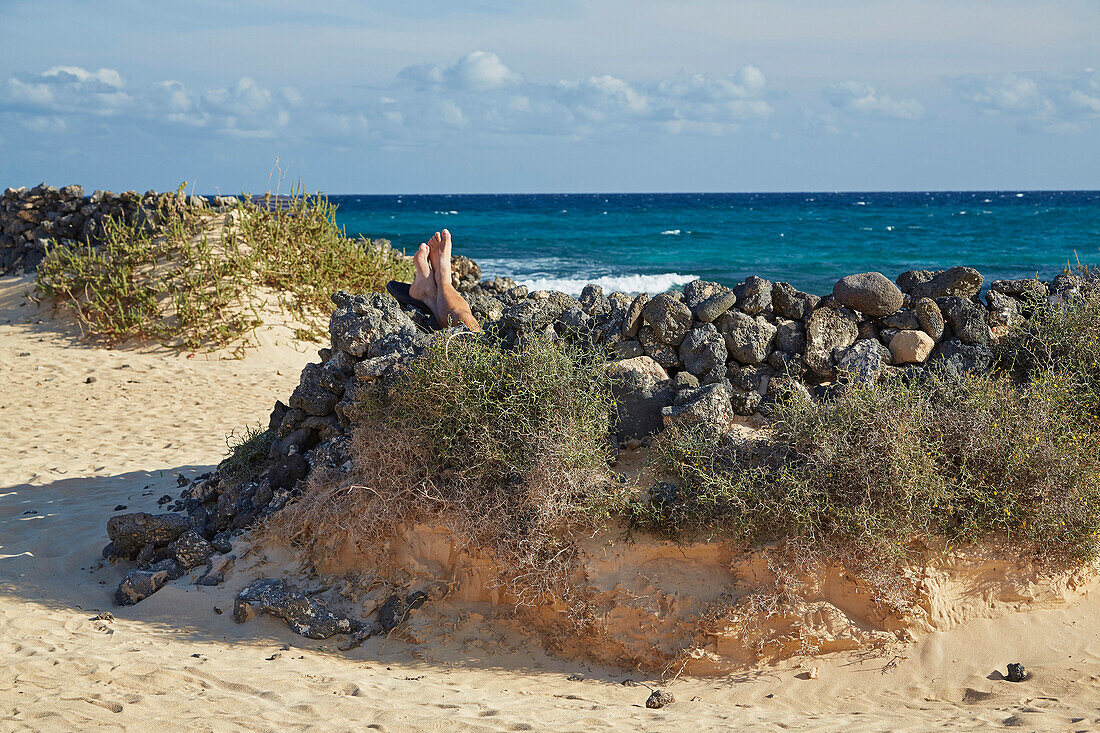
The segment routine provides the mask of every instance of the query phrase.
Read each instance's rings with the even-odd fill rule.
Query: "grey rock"
[[[710,322],[692,330],[684,339],[679,348],[679,357],[687,371],[697,376],[704,382],[719,381],[726,373],[727,350],[723,337]]]
[[[375,339],[392,332],[404,329],[413,332],[417,330],[416,325],[393,298],[385,293],[375,293],[368,295],[351,295],[343,291],[339,291],[331,296],[336,308],[330,318],[329,326],[332,350],[343,350],[353,357],[362,357]]]
[[[772,283],[756,276],[749,276],[744,282],[733,289],[737,299],[737,307],[743,312],[750,315],[758,315],[771,310],[772,306]]]
[[[696,376],[687,371],[679,371],[673,379],[673,385],[677,391],[683,389],[693,389],[700,387],[700,381]]]
[[[674,390],[663,367],[647,355],[611,363],[606,367],[611,380],[612,393],[616,403],[615,435],[620,439],[639,438],[658,432],[662,426],[661,410],[672,402]]]
[[[920,321],[916,313],[912,310],[901,310],[883,319],[881,323],[883,327],[898,330],[918,330],[922,327]]]
[[[177,514],[167,514],[153,515],[141,512],[112,516],[107,523],[107,534],[114,545],[116,554],[121,557],[133,558],[145,546],[161,547],[166,546],[175,540],[189,528],[186,518]]]
[[[1047,284],[1037,279],[1032,278],[1028,279],[1006,280],[994,280],[989,287],[991,291],[1026,300],[1039,301],[1047,297],[1049,293],[1049,288]]]
[[[658,689],[653,691],[646,701],[646,707],[652,709],[660,709],[675,701],[674,694]]]
[[[614,344],[614,360],[620,360],[631,359],[645,354],[644,350],[640,342],[632,340],[620,341]]]
[[[604,296],[602,287],[596,284],[591,283],[584,286],[578,299],[584,312],[593,315],[605,312],[610,309],[610,303],[606,296]]]
[[[958,297],[942,297],[936,301],[940,308],[945,320],[955,334],[963,343],[970,344],[988,345],[990,341],[989,314],[987,310],[979,304],[968,298]]]
[[[417,591],[403,598],[396,594],[391,595],[380,607],[377,614],[377,621],[383,633],[388,633],[405,621],[413,611],[421,607],[426,601],[428,597],[424,591]]]
[[[556,308],[554,303],[548,300],[538,300],[527,298],[505,308],[502,315],[502,321],[506,327],[513,329],[517,332],[532,332],[542,330],[555,321],[563,311]]]
[[[981,344],[966,344],[955,338],[946,338],[938,344],[928,362],[931,367],[941,371],[947,376],[960,379],[968,373],[988,371],[992,363],[993,353],[989,347]]]
[[[721,315],[730,309],[737,301],[737,296],[731,289],[726,291],[717,293],[696,306],[693,310],[694,317],[699,321],[705,323],[711,323]]]
[[[196,532],[191,529],[182,534],[169,546],[176,560],[182,568],[189,569],[206,562],[207,558],[216,552],[213,546]]]
[[[986,294],[987,303],[989,307],[991,324],[1000,325],[1011,327],[1021,324],[1024,319],[1021,310],[1021,302],[1013,297],[991,289]]]
[[[751,416],[758,412],[762,404],[763,399],[760,393],[756,391],[748,391],[732,390],[730,398],[730,403],[735,414],[743,416]]]
[[[663,343],[656,338],[652,326],[645,325],[639,330],[638,337],[645,353],[666,369],[676,369],[681,367],[677,348]]]
[[[626,339],[634,339],[637,335],[640,328],[643,322],[643,310],[650,300],[650,296],[645,293],[641,293],[632,301],[627,310],[622,327],[622,336]]]
[[[836,283],[833,289],[834,298],[842,305],[873,318],[885,317],[897,312],[904,304],[904,295],[898,287],[881,273],[875,272],[868,272],[846,276]]]
[[[797,378],[801,378],[808,370],[803,357],[799,354],[792,354],[776,350],[768,356],[767,364],[772,367],[778,375],[785,375]]]
[[[732,366],[728,372],[728,381],[733,387],[745,391],[756,391],[762,394],[766,391],[768,381],[776,372],[772,367],[766,364],[756,364],[748,366]]]
[[[702,386],[697,389],[684,389],[677,392],[672,405],[661,410],[665,428],[675,425],[687,428],[702,425],[717,431],[725,431],[734,420],[733,406],[731,402],[732,390],[724,383],[715,383]]]
[[[777,328],[761,316],[755,318],[736,310],[726,312],[719,318],[718,330],[723,333],[726,343],[726,348],[730,357],[743,364],[752,364],[764,361],[770,352]]]
[[[908,289],[903,284],[903,278],[913,273],[903,273],[898,279],[898,284],[901,289],[917,299],[926,297],[937,298],[954,296],[969,297],[979,293],[984,278],[977,270],[967,267],[954,267],[947,270],[936,273],[928,280],[920,282],[919,278],[914,280]]]
[[[729,288],[714,282],[699,280],[695,280],[686,284],[683,288],[683,302],[690,308],[694,309],[699,305],[708,299],[718,294],[725,292],[731,292]]]
[[[357,627],[351,620],[334,614],[320,601],[292,589],[283,580],[263,578],[253,582],[241,591],[234,600],[233,619],[238,623],[244,623],[258,615],[266,613],[283,619],[294,632],[311,639],[325,639],[337,634],[352,632]]]
[[[878,381],[891,357],[889,350],[876,339],[861,339],[843,352],[838,358],[837,369],[840,378],[847,382],[863,384],[872,384]]]
[[[301,479],[305,478],[309,470],[309,465],[303,455],[295,451],[285,456],[277,457],[268,472],[268,480],[272,490],[292,490]]]
[[[945,327],[945,323],[942,312],[936,302],[930,298],[922,298],[917,303],[914,310],[921,328],[926,333],[938,342],[943,335]]]
[[[210,586],[217,586],[224,582],[226,573],[232,568],[235,558],[233,555],[225,554],[218,554],[207,559],[204,572],[193,583],[197,585]]]
[[[135,569],[128,572],[114,593],[116,603],[121,606],[128,606],[136,604],[158,591],[169,579],[169,573],[166,569],[150,570]]]
[[[335,405],[339,400],[339,395],[336,391],[343,392],[342,381],[337,378],[333,370],[328,369],[322,365],[314,363],[309,363],[303,368],[299,384],[295,389],[289,400],[290,408],[299,409],[309,415],[323,416],[332,413]],[[335,388],[331,392],[329,388]]]
[[[798,290],[786,282],[777,282],[772,286],[771,299],[773,308],[775,313],[784,318],[794,320],[802,320],[810,314],[818,305],[820,300],[818,296],[809,294]]]
[[[690,309],[670,293],[662,293],[652,298],[645,306],[643,310],[643,317],[646,323],[652,326],[654,337],[661,343],[671,346],[678,346],[691,328],[693,317]]]
[[[805,330],[801,321],[782,319],[777,322],[774,344],[775,349],[790,354],[802,353],[805,349]]]
[[[830,377],[835,375],[834,351],[847,348],[854,344],[858,336],[857,316],[851,310],[840,307],[821,307],[814,311],[806,321],[806,342],[805,363],[817,376]]]

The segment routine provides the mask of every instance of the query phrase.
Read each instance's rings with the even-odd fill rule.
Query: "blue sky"
[[[0,0],[0,187],[48,182],[120,189],[170,188],[187,179],[201,192],[266,191],[276,158],[285,180],[330,193],[573,191],[745,191],[1000,188],[1100,188],[1100,3],[987,0],[734,0],[478,1],[399,0],[292,3],[279,0],[175,3]]]

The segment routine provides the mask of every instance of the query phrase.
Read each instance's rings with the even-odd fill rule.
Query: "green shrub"
[[[631,501],[625,508],[636,526],[674,537],[726,536],[758,544],[780,539],[805,538],[820,548],[843,547],[872,558],[903,559],[919,539],[937,535],[956,541],[1001,539],[1041,556],[1089,561],[1100,552],[1100,445],[1085,416],[1067,408],[1066,381],[1054,377],[1018,387],[1002,376],[971,376],[961,382],[934,376],[909,385],[894,380],[874,387],[852,387],[831,404],[796,400],[779,408],[766,438],[746,443],[684,430],[668,430],[656,440],[659,465],[679,491]]]
[[[228,450],[227,456],[218,467],[222,477],[233,483],[245,481],[259,477],[268,459],[268,454],[275,437],[274,432],[261,426],[254,427],[246,427],[243,433],[232,432],[225,437]]]
[[[571,560],[571,546],[559,538],[567,528],[588,523],[591,508],[604,505],[609,484],[606,439],[613,404],[599,354],[536,337],[513,349],[505,349],[489,335],[441,336],[386,389],[376,390],[354,432],[354,474],[344,482],[314,472],[307,493],[275,518],[269,528],[280,538],[298,544],[313,561],[320,564],[336,549],[351,541],[363,551],[383,551],[400,527],[420,522],[445,526],[475,549],[487,551],[508,570],[502,577],[521,603],[530,602],[555,588],[564,593]]]
[[[1022,382],[1048,378],[1052,375],[1060,375],[1067,387],[1067,395],[1073,402],[1067,409],[1090,413],[1094,419],[1100,412],[1100,298],[1094,296],[1069,304],[1055,305],[1040,303],[1025,323],[1011,331],[996,349],[997,362]]]
[[[286,207],[276,208],[244,201],[236,210],[238,225],[212,240],[213,211],[184,207],[168,196],[160,201],[158,210],[129,222],[107,219],[103,243],[92,246],[85,243],[50,246],[38,270],[36,293],[43,299],[73,312],[87,335],[113,342],[145,337],[183,348],[225,346],[246,336],[262,323],[259,311],[263,289],[272,290],[282,305],[305,326],[297,335],[319,339],[331,308],[327,296],[339,288],[359,292],[381,290],[389,279],[410,279],[411,263],[384,243],[346,239],[335,223],[335,207],[322,198],[295,192]],[[150,232],[142,221],[146,218],[156,223]]]

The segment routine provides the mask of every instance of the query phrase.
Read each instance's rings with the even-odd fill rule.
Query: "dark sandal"
[[[403,306],[414,308],[429,317],[435,322],[435,315],[429,306],[421,300],[413,297],[410,293],[410,284],[392,280],[386,284],[386,289],[389,294]]]

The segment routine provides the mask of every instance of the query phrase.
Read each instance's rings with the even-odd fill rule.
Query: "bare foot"
[[[413,260],[415,272],[413,282],[410,287],[410,295],[424,302],[435,312],[438,298],[438,290],[435,277],[430,262],[430,247],[426,244],[422,243],[414,255]]]

